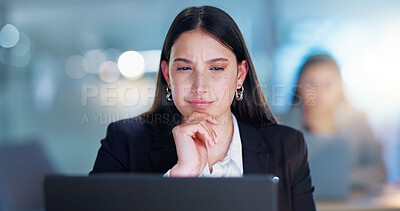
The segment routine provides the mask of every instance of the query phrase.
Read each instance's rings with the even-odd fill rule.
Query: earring
[[[236,99],[238,101],[242,101],[243,99],[244,87],[242,85],[238,88],[237,89],[235,93]]]
[[[171,90],[167,85],[166,89],[167,95],[166,94],[166,99],[171,102],[172,100],[173,102]]]

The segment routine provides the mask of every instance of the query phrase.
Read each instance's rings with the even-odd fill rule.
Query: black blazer
[[[314,187],[312,186],[310,173],[307,158],[307,148],[302,133],[294,129],[278,124],[274,124],[258,128],[252,124],[237,118],[242,145],[243,166],[244,174],[271,174],[279,177],[280,179],[278,186],[278,201],[279,210],[286,211],[294,210],[309,211],[315,210],[315,204],[313,195]],[[177,163],[177,155],[174,140],[171,134],[166,140],[159,140],[153,137],[146,128],[142,119],[137,117],[118,121],[113,123],[108,126],[106,137],[102,141],[94,167],[90,174],[105,172],[118,172],[165,173]]]

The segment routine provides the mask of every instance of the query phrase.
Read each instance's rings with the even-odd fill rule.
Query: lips
[[[197,100],[193,100],[188,102],[195,108],[206,108],[212,104],[213,102],[213,101]]]

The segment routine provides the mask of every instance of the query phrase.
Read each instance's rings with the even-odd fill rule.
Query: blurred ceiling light
[[[159,68],[160,59],[161,55],[161,50],[148,50],[146,51],[140,51],[140,53],[143,57],[145,62],[145,72],[158,72]]]
[[[133,80],[139,79],[144,73],[145,66],[145,62],[143,57],[139,52],[133,51],[127,51],[120,55],[119,59],[118,60],[118,67],[122,75],[128,79]]]
[[[31,59],[31,53],[28,48],[28,52],[27,50],[26,53],[20,56],[17,56],[12,53],[11,52],[10,59],[10,63],[13,67],[20,68],[27,66],[30,63]],[[17,49],[17,55],[19,52],[18,51]],[[23,51],[25,50],[20,50]]]
[[[30,51],[29,47],[26,45],[22,43],[18,43],[18,44],[14,46],[11,50],[11,55],[18,57],[24,56],[26,54]]]
[[[98,73],[98,70],[101,63],[103,63],[107,59],[105,54],[100,50],[98,49],[93,49],[95,50],[91,50],[87,51],[85,55],[84,54],[83,66],[86,72],[94,74],[94,73]]]
[[[78,79],[82,78],[87,74],[83,66],[83,57],[79,55],[73,55],[75,56],[71,56],[67,61],[65,66],[65,70],[68,76],[74,79]]]
[[[119,72],[117,63],[112,61],[106,61],[102,63],[99,68],[99,76],[104,82],[108,82],[109,83],[114,82],[118,80],[120,76],[120,72]]]
[[[10,24],[6,24],[5,27],[4,25],[0,31],[0,46],[6,48],[10,48],[16,45],[18,42],[20,38],[20,34],[17,28],[14,26]]]

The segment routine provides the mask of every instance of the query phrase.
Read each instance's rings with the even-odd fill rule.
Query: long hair
[[[166,100],[166,91],[167,83],[162,73],[161,66],[161,61],[165,60],[169,64],[171,49],[173,44],[180,35],[185,32],[196,29],[200,29],[216,39],[234,53],[238,64],[245,59],[248,64],[248,72],[243,85],[245,91],[243,101],[237,101],[235,99],[231,105],[231,110],[236,117],[252,123],[257,127],[261,127],[265,125],[275,123],[276,121],[267,103],[258,80],[250,55],[242,35],[238,27],[232,18],[227,13],[220,9],[210,6],[202,6],[200,7],[190,7],[185,9],[177,15],[170,27],[163,45],[157,79],[155,98],[154,102],[151,108],[148,112],[142,114],[141,116],[146,122],[150,130],[159,135],[170,135],[173,127],[180,123],[181,115],[173,103]]]

